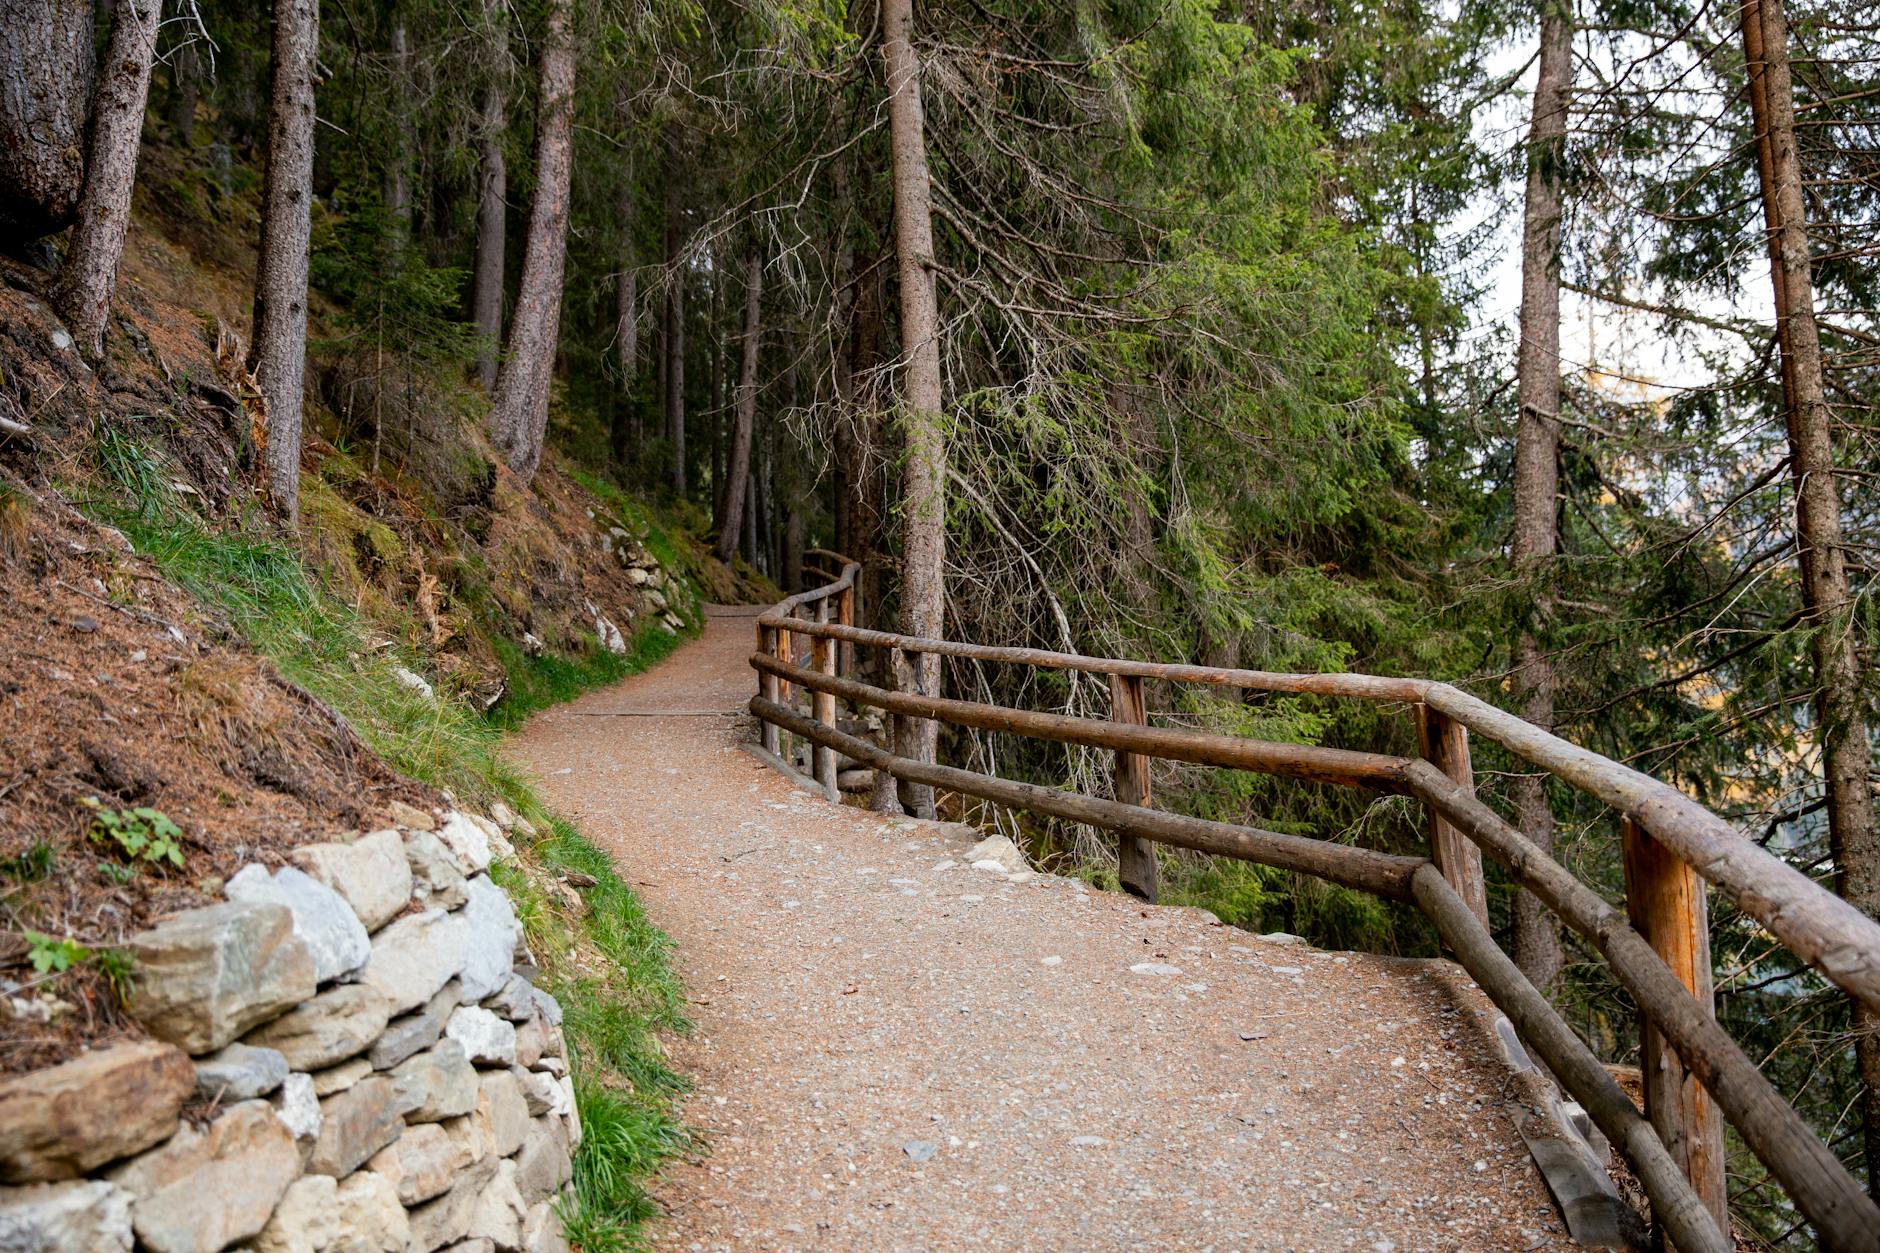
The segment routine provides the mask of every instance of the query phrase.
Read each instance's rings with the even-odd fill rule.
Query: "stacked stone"
[[[557,1002],[532,984],[536,971],[510,900],[486,873],[492,861],[514,853],[497,822],[453,810],[442,818],[399,804],[394,829],[294,850],[293,865],[271,872],[252,864],[227,881],[226,902],[169,916],[130,940],[138,975],[130,1011],[154,1039],[95,1050],[68,1063],[0,1082],[0,1184],[0,1229],[0,1253],[130,1253],[213,1253],[232,1246],[261,1253],[566,1253],[555,1202],[571,1187],[571,1157],[581,1138]],[[512,826],[522,820],[500,805],[496,814]]]
[[[676,632],[685,628],[685,621],[671,609],[664,589],[669,585],[669,577],[654,555],[626,530],[618,526],[610,526],[600,539],[603,551],[620,563],[630,584],[639,590],[650,610],[659,616],[657,620],[669,631]],[[600,631],[603,642],[608,639],[605,629]],[[589,605],[590,613],[599,616],[599,611]]]

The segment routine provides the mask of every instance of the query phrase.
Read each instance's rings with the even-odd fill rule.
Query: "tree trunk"
[[[1554,665],[1543,637],[1552,611],[1546,564],[1557,548],[1557,516],[1560,380],[1560,264],[1563,170],[1567,113],[1572,87],[1572,33],[1569,13],[1559,0],[1552,0],[1542,9],[1538,74],[1531,115],[1523,239],[1512,559],[1516,573],[1533,583],[1531,618],[1520,627],[1514,646],[1513,691],[1523,718],[1548,731],[1554,723]],[[1521,971],[1544,994],[1552,986],[1562,964],[1559,923],[1531,893],[1520,891],[1514,906],[1514,957]],[[1553,849],[1554,825],[1542,775],[1518,775],[1511,788],[1521,831],[1544,852]]]
[[[45,0],[0,0],[0,234],[23,242],[62,230],[76,215],[85,180],[84,150],[87,118],[93,91],[96,59],[92,5],[80,1],[48,5]]]
[[[834,207],[832,285],[835,313],[830,324],[831,343],[829,351],[836,403],[831,442],[831,481],[830,508],[833,530],[832,548],[845,555],[854,555],[849,483],[854,473],[855,392],[852,356],[849,345],[855,313],[855,239],[848,221],[852,203],[850,153],[840,155],[831,167],[832,199]]]
[[[1741,17],[1776,315],[1791,471],[1795,486],[1797,559],[1816,675],[1815,711],[1824,767],[1830,847],[1839,894],[1869,916],[1880,917],[1880,841],[1876,840],[1858,627],[1848,571],[1832,438],[1833,415],[1825,398],[1824,370],[1814,305],[1810,251],[1783,0],[1746,0]],[[1853,1001],[1857,1066],[1862,1087],[1862,1130],[1870,1193],[1880,1199],[1880,1016]]]
[[[250,365],[267,405],[265,457],[273,506],[291,527],[298,524],[298,487],[306,345],[309,251],[315,118],[314,81],[319,41],[318,0],[276,0],[270,74],[270,102]]]
[[[900,593],[903,634],[937,639],[943,634],[945,541],[945,461],[938,314],[934,282],[930,180],[925,148],[919,60],[914,48],[912,0],[880,0],[882,44],[887,76],[895,229],[899,269],[902,353],[905,363],[900,420],[905,448],[903,491],[903,559]],[[922,654],[910,660],[896,677],[899,690],[940,695],[941,668],[939,655]],[[904,719],[900,754],[925,763],[935,761],[939,724],[929,719]],[[918,816],[932,817],[932,789],[924,785],[903,784],[903,800]]]
[[[677,173],[678,136],[675,131],[669,130],[667,140],[665,219],[665,254],[668,284],[665,312],[666,386],[664,399],[667,435],[671,448],[670,484],[676,496],[683,500],[687,486],[685,439],[686,431],[684,358],[685,280],[681,259],[683,232]]]
[[[633,384],[639,368],[637,274],[634,264],[632,244],[633,179],[630,164],[622,169],[616,191],[616,217],[621,239],[619,258],[621,269],[616,282],[615,341],[616,364],[620,380],[618,401],[611,430],[612,460],[617,469],[624,470],[630,449],[637,444],[637,431],[633,429]]]
[[[502,336],[506,235],[506,162],[503,141],[507,120],[508,57],[505,0],[484,0],[486,75],[477,132],[479,184],[475,252],[473,266],[473,316],[478,338],[476,373],[487,395],[494,395],[498,374],[498,354]]]
[[[490,421],[491,438],[526,485],[540,464],[546,432],[550,383],[556,354],[569,216],[575,62],[571,24],[572,0],[552,0],[540,60],[540,99],[536,157],[537,177],[517,301],[504,360],[500,368]]]
[[[186,149],[192,146],[195,120],[200,94],[200,68],[194,36],[188,36],[170,57],[171,91],[169,101],[169,121],[177,146]]]
[[[726,459],[729,442],[727,429],[728,409],[724,395],[726,377],[729,373],[726,358],[732,336],[726,333],[725,278],[722,268],[723,258],[714,253],[709,305],[707,313],[707,352],[708,374],[706,390],[706,405],[710,416],[707,424],[709,480],[711,485],[713,532],[721,532],[725,510]]]
[[[104,335],[131,213],[132,198],[152,62],[160,19],[160,0],[127,0],[119,5],[93,103],[85,184],[73,237],[60,280],[58,304],[81,351],[94,360],[102,355]]]
[[[389,68],[393,113],[393,149],[384,172],[384,199],[387,210],[398,226],[399,244],[409,238],[412,219],[411,198],[412,135],[414,119],[411,103],[411,57],[408,30],[401,12],[394,20],[389,39]]]
[[[716,551],[721,560],[729,560],[737,544],[744,498],[744,483],[748,476],[755,417],[761,322],[762,257],[754,243],[745,264],[746,294],[741,341],[742,352],[736,402],[735,420],[726,469],[724,518],[717,542]]]

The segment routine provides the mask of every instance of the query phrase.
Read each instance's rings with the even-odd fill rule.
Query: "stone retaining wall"
[[[0,1082],[0,1185],[0,1253],[210,1253],[233,1247],[263,1253],[566,1253],[556,1202],[570,1189],[572,1153],[582,1137],[556,1001],[533,984],[536,970],[511,903],[486,870],[514,852],[497,821],[454,811],[438,817],[399,804],[396,828],[295,850],[290,868],[249,866],[226,882],[226,902],[169,916],[129,941],[138,966],[130,1012],[154,1038],[97,1049],[65,1064]],[[499,805],[495,815],[511,828],[525,822]]]

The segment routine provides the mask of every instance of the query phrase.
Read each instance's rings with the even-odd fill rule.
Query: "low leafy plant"
[[[161,865],[165,863],[180,869],[185,864],[181,841],[182,830],[163,812],[149,807],[115,810],[107,808],[96,797],[86,797],[82,802],[95,813],[91,837],[96,842],[114,845],[134,863]]]
[[[24,934],[28,944],[28,959],[35,971],[42,975],[64,972],[85,961],[91,956],[91,950],[70,937],[57,937],[27,929]]]
[[[97,864],[98,875],[107,882],[117,886],[127,886],[135,880],[137,872],[135,865],[124,865],[100,860]]]
[[[135,960],[129,950],[121,948],[102,948],[92,952],[90,957],[120,1003],[128,1003],[135,974]]]

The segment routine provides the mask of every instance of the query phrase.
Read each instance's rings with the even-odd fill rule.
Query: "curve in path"
[[[962,829],[829,806],[744,753],[754,611],[713,609],[704,635],[654,670],[535,718],[512,742],[513,754],[540,775],[546,795],[613,854],[675,944],[697,1031],[672,1045],[676,1064],[697,1083],[685,1115],[710,1148],[668,1171],[655,1190],[668,1211],[653,1238],[678,1248],[809,1248],[1534,1250],[1572,1247],[1501,1101],[1506,1075],[1424,965],[1262,941],[1189,910],[1157,908],[1047,875],[1019,883],[961,865]]]

